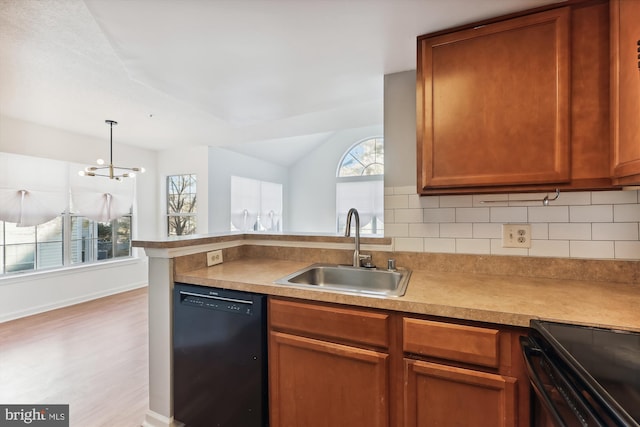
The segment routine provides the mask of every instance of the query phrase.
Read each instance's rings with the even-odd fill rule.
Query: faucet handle
[[[368,268],[375,268],[375,266],[372,262],[372,256],[369,254],[359,254],[360,265],[363,267]]]

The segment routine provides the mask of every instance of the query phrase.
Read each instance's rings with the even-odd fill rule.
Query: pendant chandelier
[[[111,120],[105,120],[105,123],[110,124],[110,160],[108,165],[105,165],[104,160],[98,158],[97,162],[98,166],[92,166],[85,168],[85,170],[79,172],[79,175],[84,176],[99,176],[117,180],[119,181],[123,178],[131,177],[135,177],[136,173],[144,173],[145,169],[141,167],[132,167],[134,168],[115,166],[113,163],[113,126],[119,124],[115,121]]]

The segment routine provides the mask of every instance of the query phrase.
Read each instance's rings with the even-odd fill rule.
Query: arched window
[[[360,218],[360,228],[361,234],[384,235],[384,210],[383,206],[384,190],[384,143],[382,137],[372,137],[357,142],[346,151],[339,162],[336,174],[336,187],[337,233],[344,232],[346,221],[346,214],[350,208],[357,208]]]
[[[343,177],[384,175],[384,144],[382,138],[371,138],[359,142],[352,146],[345,154],[342,158],[338,168],[337,177]]]

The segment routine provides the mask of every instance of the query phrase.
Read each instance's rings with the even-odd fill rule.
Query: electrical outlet
[[[502,229],[503,233],[502,246],[506,248],[531,248],[531,228],[530,224],[503,224]]]
[[[217,250],[213,251],[207,252],[207,266],[211,266],[215,265],[220,264],[224,261],[223,260],[222,250]]]

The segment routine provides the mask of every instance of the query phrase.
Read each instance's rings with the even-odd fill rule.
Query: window
[[[338,234],[344,232],[346,224],[346,216],[349,208],[357,208],[360,219],[360,234],[384,235],[384,210],[383,206],[384,192],[384,146],[383,139],[374,137],[357,142],[345,153],[339,163],[336,175],[336,226]]]
[[[167,231],[169,236],[173,236],[195,234],[197,226],[196,205],[197,201],[196,186],[196,175],[192,174],[186,174],[184,175],[175,175],[167,177]]]
[[[384,146],[382,138],[371,138],[357,143],[348,150],[341,160],[338,170],[337,177],[372,176],[378,175],[383,177],[384,171]]]
[[[131,215],[124,216],[118,219],[108,222],[100,222],[92,221],[82,217],[72,215],[70,219],[71,223],[71,233],[70,260],[71,264],[74,264],[131,256]]]
[[[0,275],[50,269],[131,256],[132,207],[135,181],[119,182],[110,179],[79,177],[77,173],[84,166],[48,159],[0,153]]]
[[[231,176],[230,231],[251,231],[278,232],[282,230],[282,184],[262,181],[243,177]]]
[[[109,222],[103,223],[90,220],[86,218],[65,213],[60,216],[41,225],[26,227],[17,227],[15,223],[0,221],[0,274],[59,268],[65,266],[131,256],[131,214]],[[63,226],[68,220],[70,224],[69,228]],[[64,255],[68,247],[68,256]]]
[[[58,217],[41,225],[29,227],[17,227],[15,223],[4,222],[4,260],[3,265],[5,273],[13,273],[19,271],[42,269],[62,266],[63,262],[62,247],[62,218]]]

